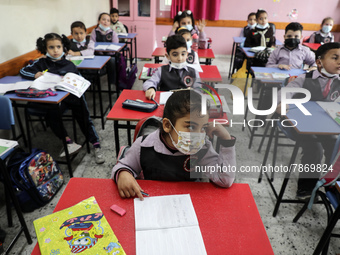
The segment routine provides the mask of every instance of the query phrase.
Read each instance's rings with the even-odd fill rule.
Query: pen
[[[150,195],[146,193],[142,191],[141,190],[142,195],[147,196],[148,196]]]
[[[156,103],[157,106],[159,106],[159,105],[152,97],[151,100]]]
[[[43,74],[49,70],[47,69],[43,71]]]

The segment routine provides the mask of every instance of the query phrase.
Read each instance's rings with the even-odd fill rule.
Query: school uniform
[[[309,39],[309,43],[325,43],[334,42],[334,35],[330,32],[326,34],[319,30],[319,31],[314,32],[310,37]]]
[[[84,95],[79,98],[71,94],[63,100],[60,104],[60,108],[61,112],[65,112],[68,108],[72,110],[77,121],[83,133],[89,140],[93,144],[99,142],[99,138],[92,121],[90,115]],[[20,75],[25,79],[34,80],[34,77],[37,72],[42,72],[47,69],[51,73],[57,74],[62,76],[69,72],[79,74],[79,73],[76,67],[72,62],[65,59],[64,57],[57,61],[55,61],[48,57],[44,58],[41,58],[37,60],[32,64],[22,68],[20,71]],[[57,110],[48,110],[46,114],[45,119],[57,137],[61,139],[65,139],[65,133],[67,137],[67,132],[62,124],[61,126],[59,122],[55,117],[57,113]]]
[[[231,187],[235,177],[235,172],[227,170],[229,165],[229,169],[236,167],[235,144],[236,139],[224,140],[221,143],[219,155],[214,149],[208,138],[206,138],[205,143],[200,151],[193,155],[186,155],[169,147],[166,143],[159,129],[146,136],[139,137],[128,150],[124,158],[120,160],[112,169],[111,179],[117,181],[118,174],[123,170],[127,170],[136,178],[142,175],[148,180],[177,181],[196,181],[202,178],[208,178],[216,184],[222,187]],[[216,167],[218,165],[226,171],[206,171],[208,166]]]
[[[190,49],[189,51],[188,49],[188,53],[187,62],[189,64],[197,65],[201,64],[199,62],[199,57],[197,53],[197,52],[194,51]],[[169,64],[169,62],[168,58],[164,57],[162,63],[163,64]]]
[[[179,69],[172,68],[170,65],[166,65],[159,67],[149,80],[145,81],[143,85],[143,90],[145,91],[153,87],[156,91],[158,90],[163,91],[167,91],[175,89],[185,88],[194,86],[196,81],[199,77],[198,71],[193,68],[186,66],[185,68]]]
[[[196,24],[190,32],[191,32],[191,36],[195,35],[193,34],[197,34],[199,38],[199,48],[203,49],[207,49],[208,47],[208,40],[204,31],[200,32],[197,27]],[[168,37],[175,35],[175,32],[171,30],[168,35]]]
[[[90,36],[86,36],[85,40],[87,41],[83,42],[79,42],[74,39],[70,40],[70,50],[74,51],[75,52],[81,52],[79,53],[83,56],[87,56],[94,55],[94,49],[95,45],[94,41],[90,40]]]
[[[268,25],[269,26],[264,29],[258,28],[257,26],[249,32],[244,43],[244,47],[252,47],[261,46],[270,47],[275,46],[276,41],[272,27],[268,24]],[[262,34],[264,34],[265,42],[262,42]]]
[[[291,70],[292,69],[302,69],[305,63],[311,67],[312,66],[316,66],[315,59],[315,54],[307,47],[300,45],[292,50],[290,50],[283,45],[280,45],[271,53],[267,63],[265,67],[277,67],[281,64],[286,65],[290,65]]]
[[[241,31],[240,37],[247,37],[249,33],[252,29],[251,27],[247,26],[245,26]]]
[[[297,88],[305,88],[311,92],[311,101],[334,101],[340,96],[340,80],[339,76],[332,78],[328,78],[322,75],[317,69],[312,72],[298,76],[295,80],[289,83],[286,87]],[[293,128],[286,128],[294,138],[299,140],[302,148],[302,154],[301,163],[309,165],[313,164],[315,165],[323,163],[322,161],[323,153],[325,156],[325,163],[330,165],[330,159],[335,145],[336,137],[332,135],[305,135],[297,134]],[[303,172],[299,174],[298,189],[311,191],[315,185],[320,173],[317,171],[315,172]],[[285,94],[288,99],[300,96],[298,94],[290,92]],[[281,90],[278,93],[278,101],[280,104],[281,96]],[[317,138],[319,142],[312,141]]]
[[[123,23],[119,21],[118,21],[114,24],[111,22],[110,28],[115,32],[118,33],[127,33],[126,29]]]

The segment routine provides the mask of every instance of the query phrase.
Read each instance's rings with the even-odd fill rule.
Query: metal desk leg
[[[135,62],[137,65],[137,50],[136,37],[134,38],[134,42],[135,46],[134,44],[135,48]]]
[[[115,142],[116,156],[118,156],[120,147],[119,140],[119,136],[118,121],[115,120],[113,124],[114,126],[114,132]]]
[[[102,96],[101,85],[99,73],[98,74],[97,78],[96,81],[97,79],[98,92],[99,98],[100,114],[102,126],[103,131],[105,129],[104,122],[104,116],[103,103]],[[110,84],[109,85],[110,87]]]
[[[234,41],[232,49],[232,53],[230,63],[229,73],[228,78],[230,79],[231,78],[231,74],[233,66],[234,54],[235,47],[236,43]]]

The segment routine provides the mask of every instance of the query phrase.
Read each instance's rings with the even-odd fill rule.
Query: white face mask
[[[110,27],[105,27],[101,24],[99,24],[100,29],[101,29],[106,32],[106,31],[110,29]]]
[[[332,74],[327,71],[326,70],[323,66],[322,62],[321,61],[320,59],[321,64],[322,68],[321,68],[320,72],[326,76],[326,77],[331,78],[339,76],[337,75],[339,74]]]
[[[260,29],[266,29],[269,25],[269,23],[264,24],[266,25],[257,24],[256,27]]]
[[[175,63],[171,62],[170,65],[172,68],[178,69],[182,69],[186,67],[187,66],[187,62],[185,61],[186,62],[179,63]]]
[[[59,56],[61,57],[56,58],[52,56],[51,56],[47,51],[46,56],[54,60],[58,60],[62,58],[64,56],[65,52],[61,52],[63,53]]]
[[[182,153],[187,155],[191,155],[195,154],[202,148],[205,143],[205,139],[206,133],[191,132],[177,131],[174,127],[170,121],[169,121],[171,125],[177,134],[178,136],[178,141],[176,144],[172,138],[170,132],[169,135],[171,140],[175,148]]]
[[[256,27],[257,23],[255,23],[252,25],[250,25],[249,22],[247,26],[253,29]]]
[[[80,42],[75,39],[73,39],[73,42],[78,43],[85,43],[86,41],[86,37],[84,40]]]
[[[191,51],[192,41],[191,39],[190,41],[186,41],[188,51]]]

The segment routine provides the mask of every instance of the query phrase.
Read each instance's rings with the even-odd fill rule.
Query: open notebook
[[[340,125],[340,104],[337,102],[329,102],[317,101],[317,102],[330,116],[335,121]]]
[[[205,248],[195,211],[189,194],[177,195],[164,196],[148,197],[141,201],[138,198],[134,199],[135,222],[136,234],[136,255],[170,255],[175,254],[198,255],[203,255],[207,254]]]

